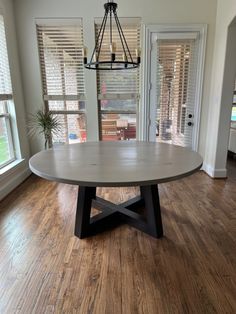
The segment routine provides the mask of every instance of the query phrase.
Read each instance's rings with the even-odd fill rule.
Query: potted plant
[[[52,135],[57,135],[61,130],[61,126],[58,117],[54,116],[51,112],[43,109],[41,109],[36,112],[36,114],[32,114],[29,121],[29,135],[32,136],[44,134],[44,145],[45,149],[51,148],[52,146]]]

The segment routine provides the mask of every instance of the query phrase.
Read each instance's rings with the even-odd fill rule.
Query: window
[[[45,22],[37,23],[37,30],[39,50],[43,89],[43,97],[45,104],[46,110],[50,110],[53,114],[57,115],[62,127],[62,133],[53,136],[53,143],[68,143],[81,142],[86,140],[85,104],[85,94],[84,71],[82,51],[83,49],[83,32],[81,19],[64,21],[53,20]]]
[[[105,140],[127,140],[136,138],[136,125],[139,100],[139,69],[133,69],[121,71],[117,70],[108,71],[110,70],[97,71],[97,81],[98,103],[99,115],[100,135],[100,139]],[[140,46],[140,19],[135,18],[121,19],[122,28],[132,55],[135,55],[135,49]],[[101,51],[101,59],[110,55],[109,40],[109,32],[108,28],[104,35],[103,45]],[[114,31],[113,40],[116,44],[116,50],[117,58],[122,59],[122,47],[119,38],[118,32]],[[95,22],[95,27],[96,39],[101,25],[101,24],[97,19]]]
[[[6,165],[13,161],[15,158],[13,143],[12,137],[11,124],[11,117],[9,113],[9,107],[13,101],[12,89],[10,73],[8,56],[7,49],[5,32],[4,21],[3,16],[0,15],[0,168],[2,168]]]

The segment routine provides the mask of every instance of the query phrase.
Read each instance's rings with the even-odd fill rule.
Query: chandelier
[[[83,53],[84,64],[87,69],[98,70],[118,70],[133,69],[139,67],[141,61],[140,54],[140,50],[138,46],[135,50],[135,59],[132,55],[123,32],[119,19],[117,15],[117,3],[109,0],[104,4],[105,12],[100,29],[99,30],[95,46],[89,63],[87,57],[88,48],[84,46]],[[104,36],[105,31],[108,26],[109,36],[110,54],[107,59],[101,57],[101,50],[103,46]],[[114,31],[118,34],[118,38],[119,43],[114,41]],[[121,53],[117,54],[117,44],[121,45]]]

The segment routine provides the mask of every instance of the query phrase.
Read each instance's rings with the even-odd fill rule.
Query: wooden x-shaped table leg
[[[160,206],[158,189],[158,185],[152,185],[148,186],[141,186],[140,189],[141,195],[118,205],[103,199],[96,196],[96,187],[90,187],[80,186],[79,189],[77,206],[75,228],[75,235],[81,239],[101,232],[116,226],[122,223],[126,223],[156,238],[159,238],[163,236],[163,231]],[[102,212],[92,217],[90,217],[92,207],[99,209]],[[137,212],[141,207],[145,207],[145,214],[143,215]]]

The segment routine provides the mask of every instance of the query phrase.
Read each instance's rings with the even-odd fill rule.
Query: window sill
[[[15,160],[1,169],[0,170],[0,176],[5,176],[6,174],[6,176],[11,173],[14,172],[15,169],[24,164],[25,164],[25,159],[19,159]]]

